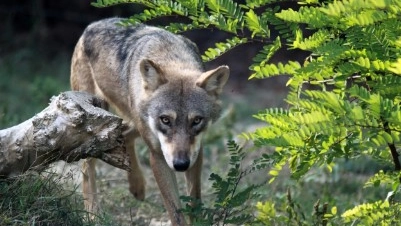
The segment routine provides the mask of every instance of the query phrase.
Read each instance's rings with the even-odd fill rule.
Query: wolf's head
[[[198,156],[201,145],[201,138],[203,133],[211,122],[215,121],[220,115],[221,107],[218,98],[229,76],[229,68],[226,66],[221,66],[215,69],[202,73],[194,74],[186,76],[167,73],[155,63],[149,60],[142,60],[140,64],[140,70],[142,75],[143,87],[148,96],[147,100],[141,103],[141,111],[142,119],[148,126],[153,138],[149,140],[154,148],[159,147],[162,151],[165,159],[170,168],[179,171],[185,171],[191,167],[195,162]]]

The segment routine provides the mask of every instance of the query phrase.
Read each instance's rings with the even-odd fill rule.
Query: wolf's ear
[[[229,67],[224,65],[225,66],[220,66],[216,69],[205,72],[197,79],[196,84],[197,85],[202,88],[206,90],[209,95],[217,96],[221,93],[223,88],[227,81],[229,76]]]
[[[146,59],[145,59],[140,62],[140,70],[142,77],[143,83],[143,87],[145,90],[152,91],[156,90],[159,86],[167,82],[161,70],[153,61]]]

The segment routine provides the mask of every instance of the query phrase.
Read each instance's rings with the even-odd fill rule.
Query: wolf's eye
[[[161,123],[163,123],[165,125],[170,125],[170,121],[169,117],[165,116],[161,116],[160,119]]]
[[[202,121],[202,117],[195,117],[192,123],[194,126],[200,124]]]

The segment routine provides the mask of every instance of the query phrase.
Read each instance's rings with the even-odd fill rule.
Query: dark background
[[[84,29],[89,23],[103,18],[115,16],[124,17],[128,17],[134,14],[142,11],[143,7],[136,4],[126,4],[113,6],[105,8],[97,8],[90,5],[91,1],[87,0],[19,0],[17,1],[3,1],[0,5],[0,16],[1,20],[0,27],[1,32],[0,41],[0,53],[11,51],[24,45],[30,45],[37,48],[36,51],[41,54],[53,55],[57,52],[63,51],[71,53],[76,42]],[[249,74],[248,68],[252,58],[262,46],[262,43],[255,43],[246,44],[233,50],[228,54],[224,55],[222,60],[219,59],[218,62],[224,62],[231,67],[234,75],[247,77]],[[205,51],[208,47],[213,47],[213,43],[226,40],[231,35],[214,30],[196,30],[184,34],[197,43],[201,52]],[[288,53],[284,49],[274,57],[272,61],[285,61],[289,58],[296,59],[302,59],[304,55],[295,51]],[[169,17],[149,22],[157,25],[164,24],[180,18]],[[297,7],[296,3],[290,1],[280,6],[283,8],[293,8]],[[273,41],[276,32],[272,31]]]

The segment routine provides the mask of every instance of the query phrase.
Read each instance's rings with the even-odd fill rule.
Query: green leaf
[[[331,209],[331,213],[332,215],[336,215],[337,213],[337,207],[335,206],[334,205]]]
[[[234,37],[230,39],[225,40],[227,41],[225,42],[216,43],[216,48],[210,48],[205,51],[204,55],[202,55],[202,60],[206,62],[209,61],[213,60],[230,50],[234,48],[239,45],[247,42],[247,39],[245,38],[239,39],[241,38],[235,37]]]
[[[270,35],[269,30],[265,21],[262,21],[258,15],[251,9],[246,13],[245,14],[245,20],[248,26],[248,27],[252,33],[251,37],[253,38],[257,35],[263,37],[269,37]]]

